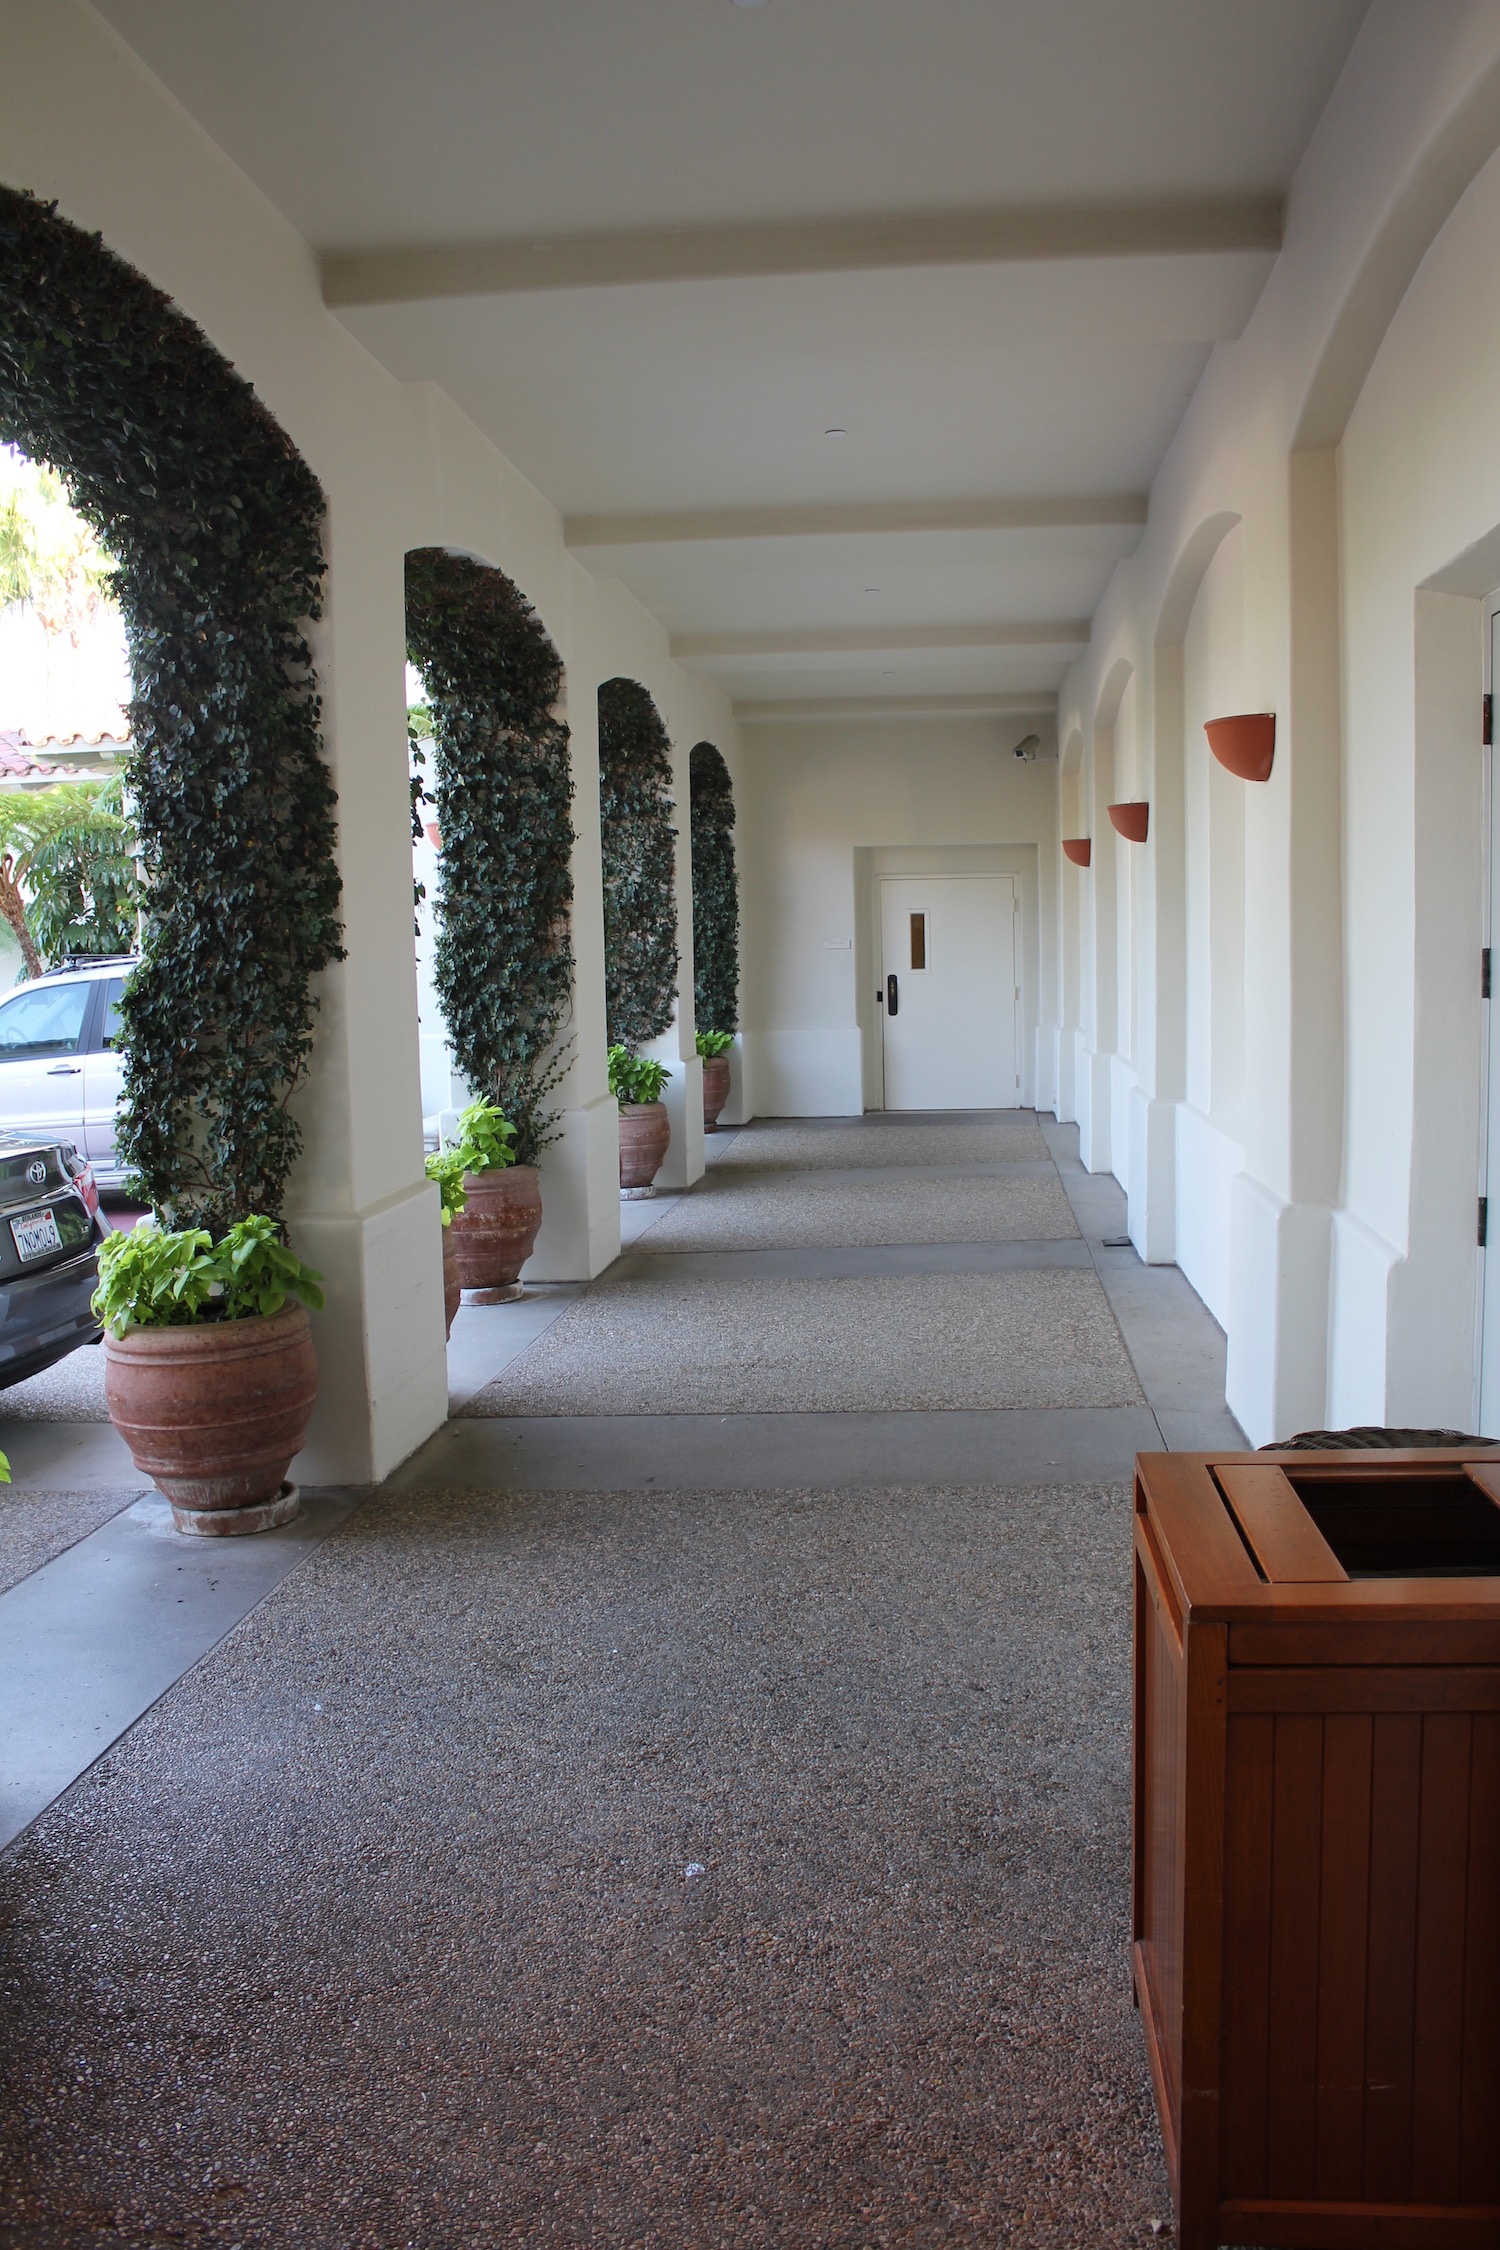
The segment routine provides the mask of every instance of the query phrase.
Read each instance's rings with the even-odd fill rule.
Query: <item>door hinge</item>
[[[1485,1000],[1491,999],[1491,948],[1483,947],[1481,954],[1481,997]]]
[[[1481,1196],[1478,1200],[1478,1221],[1477,1236],[1478,1246],[1487,1247],[1487,1196]]]
[[[1482,743],[1487,746],[1493,744],[1493,693],[1486,693],[1482,700]]]

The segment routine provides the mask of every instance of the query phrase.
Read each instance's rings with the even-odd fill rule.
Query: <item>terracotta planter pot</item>
[[[702,1073],[703,1085],[704,1125],[706,1133],[716,1131],[718,1117],[728,1097],[730,1086],[730,1068],[727,1054],[716,1057],[703,1059]]]
[[[203,1528],[183,1519],[205,1512],[244,1511],[244,1519],[223,1529],[260,1530],[286,1517],[278,1500],[290,1463],[304,1441],[317,1391],[318,1374],[307,1311],[295,1302],[273,1316],[177,1327],[133,1329],[121,1340],[105,1332],[105,1389],[111,1420],[124,1438],[136,1465],[172,1501],[180,1529]]]
[[[442,1228],[443,1276],[445,1315],[445,1336],[450,1336],[454,1319],[461,1302],[462,1286],[460,1282],[453,1224]]]
[[[620,1178],[622,1191],[638,1195],[651,1191],[655,1175],[665,1157],[670,1137],[669,1113],[661,1102],[622,1105],[619,1110]]]
[[[517,1165],[464,1176],[465,1205],[448,1227],[461,1288],[491,1303],[521,1296],[519,1274],[532,1253],[543,1215],[538,1173],[533,1166]]]

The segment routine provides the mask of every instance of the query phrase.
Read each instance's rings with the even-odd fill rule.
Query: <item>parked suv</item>
[[[0,1132],[0,1390],[48,1367],[80,1345],[96,1341],[101,1331],[89,1304],[97,1279],[97,1248],[107,1228],[99,1215],[97,1190],[88,1163],[68,1140]]]
[[[123,1059],[118,1048],[120,999],[134,956],[76,960],[35,980],[20,985],[0,1000],[0,1131],[72,1143],[89,1165],[100,1188],[120,1188],[125,1177],[115,1151],[115,1119],[121,1088]]]

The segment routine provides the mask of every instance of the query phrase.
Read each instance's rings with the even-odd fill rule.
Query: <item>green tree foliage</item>
[[[555,713],[562,690],[562,663],[533,608],[502,572],[438,548],[409,553],[406,568],[408,652],[423,679],[435,749],[435,800],[441,837],[434,978],[453,1053],[471,1088],[500,1107],[516,1128],[516,1160],[531,1164],[550,1138],[555,1115],[545,1103],[563,1068],[553,1044],[572,1000],[572,787],[567,730]]]
[[[105,782],[58,784],[46,789],[0,795],[0,888],[16,895],[0,897],[0,906],[21,938],[14,907],[18,903],[33,948],[23,947],[30,975],[71,955],[127,954],[136,947],[138,896],[134,828],[123,808],[123,781],[118,775]]]
[[[730,1034],[738,1028],[739,918],[737,875],[733,836],[735,813],[730,774],[721,753],[709,742],[699,742],[690,753],[690,805],[696,1022],[706,1030]]]
[[[606,1014],[609,1043],[633,1050],[669,1029],[676,1002],[677,959],[670,743],[653,700],[639,683],[617,676],[599,689],[599,755],[605,943]]]
[[[127,777],[137,815],[147,900],[143,958],[125,993],[126,1071],[119,1144],[150,1201],[179,1227],[205,1226],[216,1235],[253,1214],[279,1215],[301,1135],[287,1104],[312,1054],[315,974],[340,955],[334,793],[320,750],[319,710],[305,628],[321,604],[323,494],[314,476],[248,384],[171,301],[92,237],[28,194],[0,187],[0,437],[59,474],[75,507],[118,565],[112,587],[125,621],[134,690],[129,716],[136,750]]]
[[[48,469],[12,454],[3,466],[12,486],[0,503],[0,609],[18,604],[32,607],[49,637],[68,637],[75,647],[112,586],[113,569],[93,529],[74,512],[61,479]]]

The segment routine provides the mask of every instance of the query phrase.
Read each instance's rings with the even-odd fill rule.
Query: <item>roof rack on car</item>
[[[51,972],[134,963],[139,957],[133,953],[122,953],[111,955],[100,955],[85,953],[74,953],[63,956]]]

